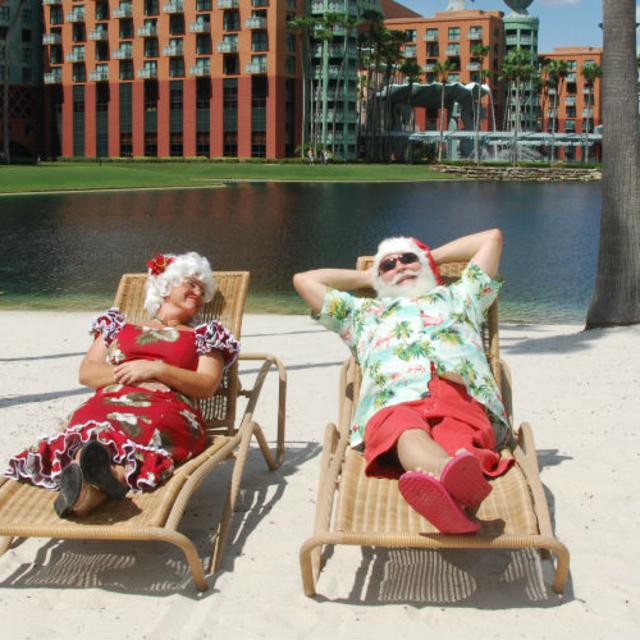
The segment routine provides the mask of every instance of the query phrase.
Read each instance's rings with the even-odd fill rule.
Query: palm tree
[[[6,29],[5,36],[5,66],[3,80],[3,148],[4,162],[10,165],[10,133],[9,120],[10,116],[9,101],[10,70],[11,68],[11,38],[12,30],[20,14],[24,0],[19,0],[17,5]]]
[[[308,113],[309,103],[309,94],[308,96],[309,82],[310,57],[309,55],[310,31],[315,24],[315,18],[307,15],[302,15],[288,22],[288,26],[291,30],[301,35],[302,43],[301,61],[302,73],[302,120],[301,143],[301,156],[304,160],[306,149],[306,138],[309,127],[309,117]]]
[[[380,133],[383,134],[388,130],[391,114],[390,86],[394,80],[399,61],[402,55],[402,45],[407,42],[407,34],[403,31],[385,29],[383,36],[382,50],[381,51],[384,68],[383,79],[384,111],[383,116],[380,120]],[[385,137],[379,151],[379,159],[385,160],[387,155],[386,145],[385,142],[388,139]]]
[[[436,76],[441,84],[441,98],[439,123],[440,133],[440,139],[438,153],[438,162],[442,161],[444,142],[445,112],[444,113],[445,95],[445,87],[449,74],[457,68],[455,63],[448,59],[443,62],[437,61],[434,66],[434,71]]]
[[[413,111],[413,98],[412,93],[414,84],[420,80],[422,73],[422,68],[417,63],[415,59],[411,58],[410,59],[406,59],[399,69],[400,72],[404,77],[408,85],[408,103],[410,111],[410,121],[411,131],[415,131],[415,117]]]
[[[552,131],[550,155],[550,164],[553,164],[555,157],[555,136],[557,125],[557,115],[559,100],[559,95],[562,91],[563,86],[569,71],[569,66],[566,60],[554,60],[548,62],[543,68],[543,72],[546,76],[548,87],[554,90],[553,96],[552,117]]]
[[[477,83],[477,94],[476,98],[473,102],[474,106],[474,158],[477,165],[480,159],[479,148],[479,135],[481,115],[481,106],[482,92],[481,83]],[[481,80],[489,77],[490,71],[482,68],[485,59],[488,55],[491,47],[479,44],[472,47],[471,53],[473,62],[478,62],[480,65]]]
[[[584,85],[587,95],[587,101],[585,110],[587,114],[586,119],[583,116],[584,140],[584,151],[583,160],[585,164],[589,162],[589,140],[588,140],[592,122],[591,113],[593,102],[593,96],[595,81],[598,78],[602,77],[602,69],[598,64],[591,63],[584,65],[581,71],[584,81]]]
[[[598,265],[593,296],[586,320],[586,328],[640,323],[640,187],[640,136],[636,89],[637,73],[635,57],[635,0],[603,0],[604,53],[603,58],[603,117],[604,121],[602,203]]]
[[[514,166],[518,163],[518,137],[521,124],[522,104],[521,97],[525,87],[533,79],[536,74],[536,66],[534,63],[532,55],[528,50],[519,48],[511,51],[505,58],[503,65],[503,77],[509,80],[509,95],[515,88],[515,101],[516,111],[513,132],[512,155],[512,161]]]

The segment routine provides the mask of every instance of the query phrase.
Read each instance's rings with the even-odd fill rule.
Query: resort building
[[[557,88],[549,87],[543,90],[541,97],[543,105],[543,131],[552,132],[555,123],[555,132],[573,134],[593,133],[598,126],[602,124],[602,83],[600,77],[590,78],[588,67],[601,67],[603,49],[594,47],[559,47],[548,53],[540,54],[545,61],[560,60],[567,62],[567,74],[558,84]],[[566,146],[559,151],[560,157],[568,160],[582,158],[585,150],[579,141],[576,146]]]
[[[499,72],[504,53],[502,13],[498,11],[464,10],[439,12],[430,17],[393,18],[384,21],[387,29],[404,31],[409,40],[403,47],[404,59],[414,59],[425,72],[420,82],[459,82],[465,85],[472,82],[489,84],[492,88],[493,106],[498,118],[501,111],[501,94],[492,78]],[[437,109],[427,111],[416,107],[416,130],[437,129]],[[488,130],[493,128],[490,110],[485,110],[480,129]],[[438,74],[438,64],[448,63],[448,72]]]
[[[48,156],[99,157],[135,156],[278,157],[293,154],[300,133],[300,75],[297,37],[287,29],[287,22],[303,12],[304,0],[103,0],[43,0],[45,31],[42,40],[45,50],[45,148]]]
[[[20,6],[20,0],[4,0],[0,5],[0,141],[0,158],[3,153],[5,124],[3,119],[5,111],[4,98],[4,83],[8,83],[7,91],[8,99],[8,129],[10,145],[9,150],[10,157],[35,157],[39,149],[39,137],[41,130],[41,98],[42,74],[40,0],[24,0]]]

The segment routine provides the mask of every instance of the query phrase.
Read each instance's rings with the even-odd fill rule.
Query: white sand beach
[[[550,590],[551,567],[534,553],[502,551],[392,552],[339,548],[330,556],[317,588],[322,595],[311,600],[303,595],[298,560],[299,547],[312,531],[320,452],[325,423],[336,420],[338,371],[347,351],[337,338],[304,316],[247,315],[244,323],[243,349],[276,353],[288,367],[287,458],[281,470],[268,472],[256,448],[251,453],[222,570],[209,578],[210,590],[198,593],[180,551],[166,544],[20,539],[0,560],[0,614],[3,638],[18,638],[253,639],[377,639],[504,638],[623,639],[640,637],[640,535],[640,504],[636,495],[640,464],[640,326],[583,333],[580,326],[504,325],[501,329],[502,354],[512,368],[515,422],[529,421],[533,427],[542,477],[559,538],[571,551],[571,572],[564,597]],[[52,431],[88,394],[77,383],[77,368],[89,341],[87,330],[91,313],[2,311],[0,347],[0,463],[4,470],[8,456]],[[217,522],[229,466],[224,464],[200,489],[183,520],[183,530],[195,540],[201,558],[208,557],[212,532]],[[275,384],[270,382],[264,391],[257,417],[272,438],[275,413]],[[406,562],[422,565],[421,580],[407,579]],[[246,363],[244,377],[251,379],[251,365]],[[455,577],[455,582],[439,579],[446,573]]]

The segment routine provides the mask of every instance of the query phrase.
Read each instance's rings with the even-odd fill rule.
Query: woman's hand
[[[117,365],[113,368],[115,380],[118,384],[129,385],[134,385],[146,382],[156,382],[162,374],[164,363],[160,360],[133,360]]]

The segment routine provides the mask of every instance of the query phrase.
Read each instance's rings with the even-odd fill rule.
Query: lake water
[[[461,235],[496,226],[504,230],[505,246],[501,270],[505,280],[500,314],[503,320],[543,322],[582,322],[589,304],[596,270],[601,192],[599,184],[448,182],[425,183],[327,184],[244,183],[216,189],[86,193],[0,197],[0,306],[99,308],[111,301],[121,272],[145,271],[145,260],[155,252],[195,250],[209,257],[215,269],[251,270],[252,278],[249,310],[289,313],[305,311],[289,285],[293,272],[321,266],[353,267],[357,255],[373,253],[380,239],[392,235],[415,235],[433,247]]]

